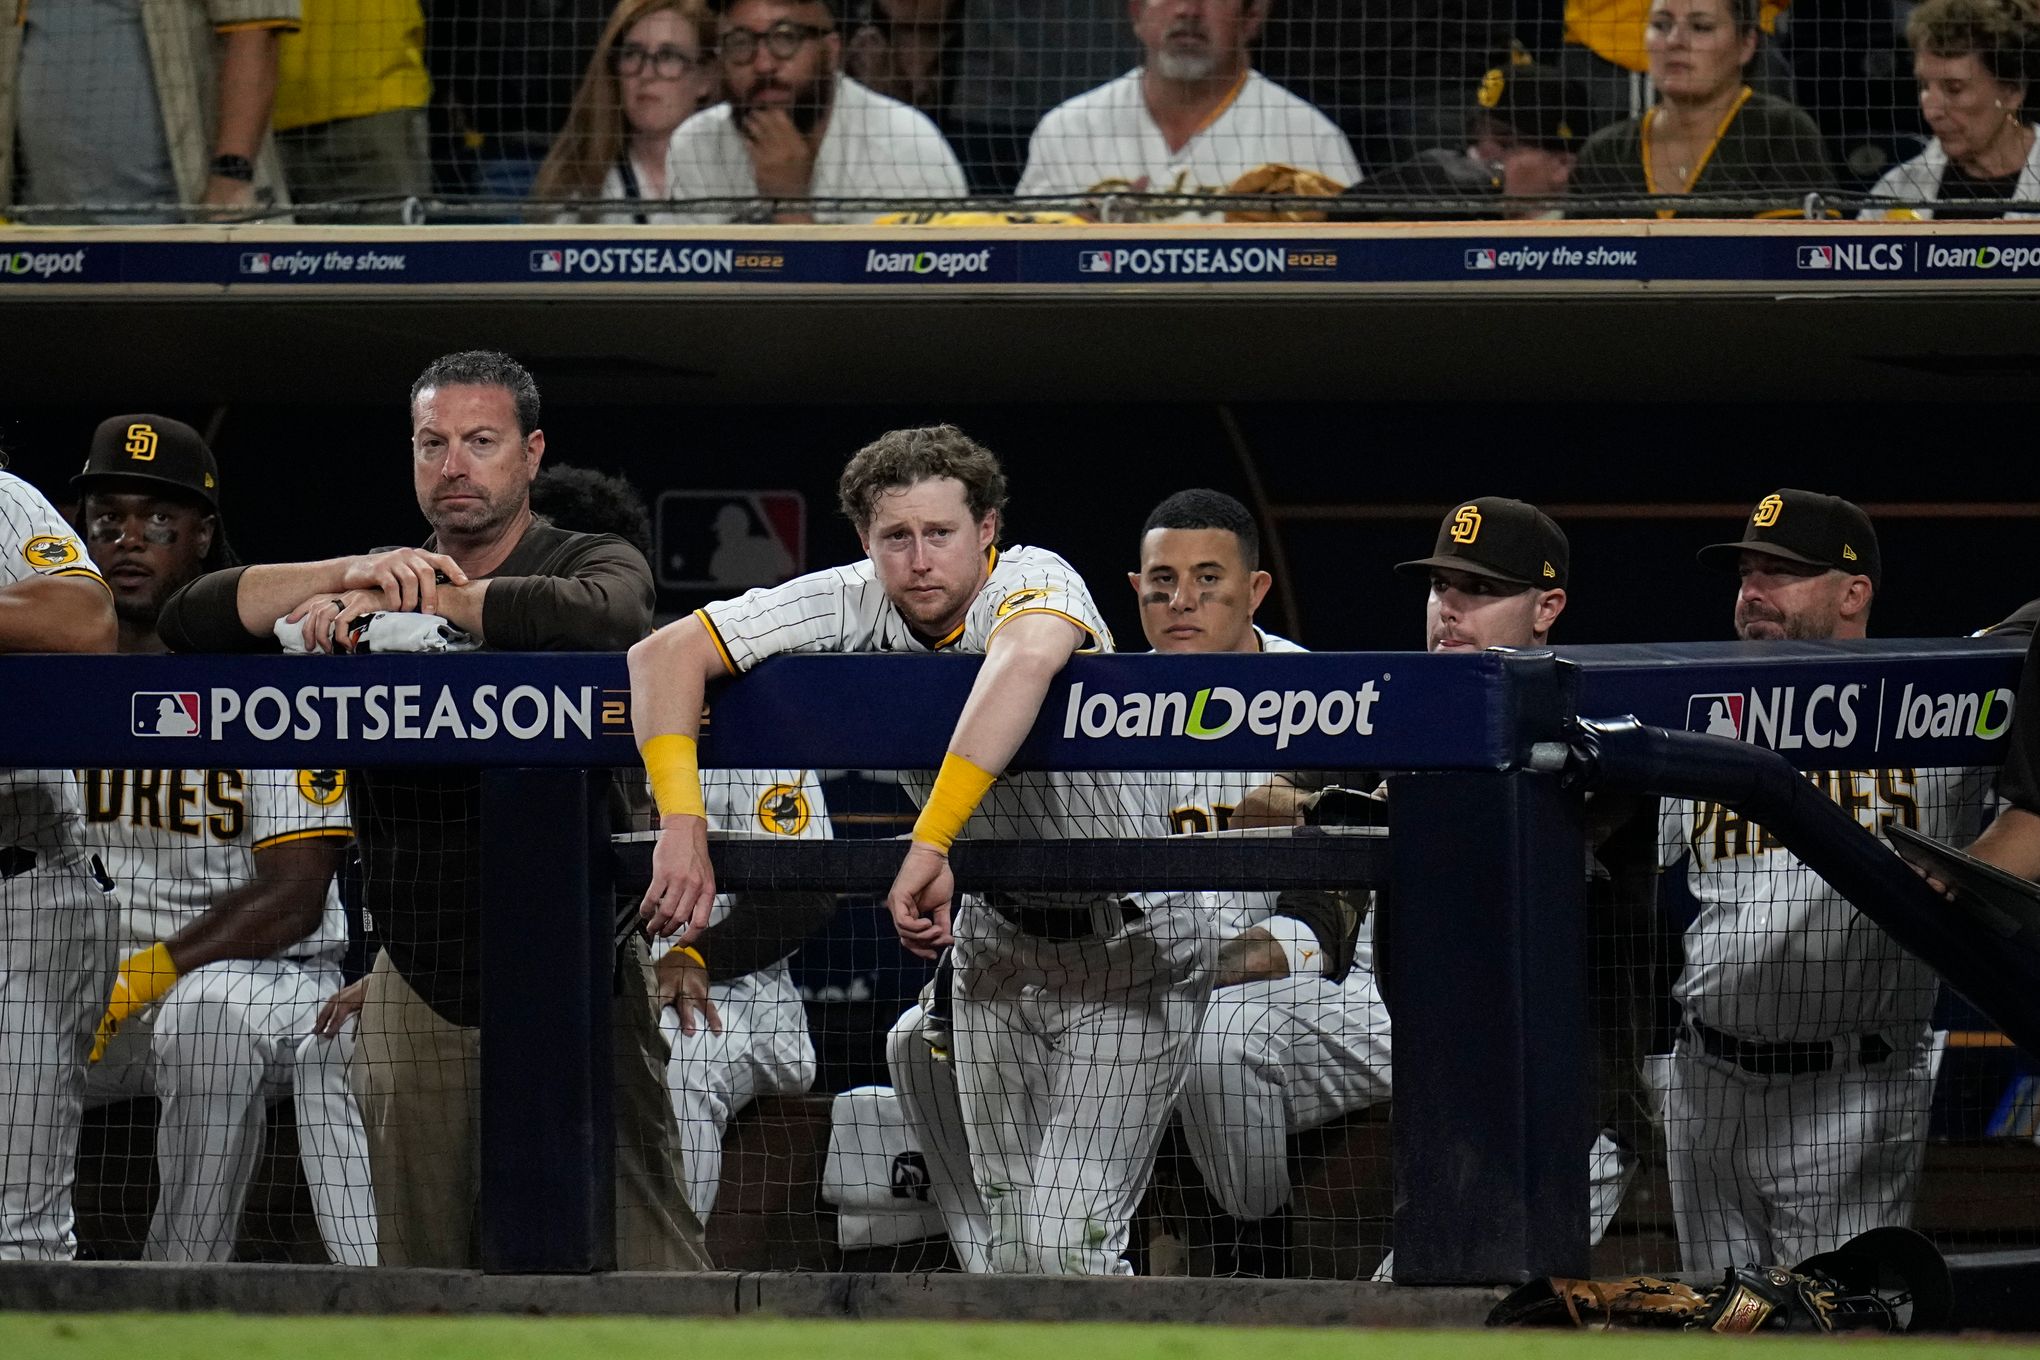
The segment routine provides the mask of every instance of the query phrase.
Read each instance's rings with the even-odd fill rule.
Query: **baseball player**
[[[339,962],[348,938],[334,878],[351,834],[343,773],[329,770],[83,770],[86,824],[123,896],[122,960],[95,1037],[86,1092],[88,1106],[153,1093],[161,1105],[156,1144],[161,1189],[145,1247],[147,1259],[209,1262],[230,1260],[249,1181],[262,1144],[267,1098],[293,1089],[308,1181],[324,1238],[335,1261],[372,1265],[374,1212],[361,1121],[343,1072],[351,1031],[335,1041],[341,1062],[297,1064],[321,1001],[341,986]],[[234,565],[217,501],[218,469],[211,451],[191,427],[157,415],[114,416],[97,427],[83,471],[72,480],[82,496],[80,526],[113,588],[123,654],[163,651],[156,624],[164,599],[205,572]]]
[[[94,1022],[114,970],[112,885],[85,846],[76,778],[69,770],[0,769],[0,1260],[69,1260],[76,1249],[72,1196],[86,1065]],[[111,652],[118,634],[111,595],[73,530],[34,488],[9,472],[0,454],[0,653]]]
[[[705,810],[692,751],[707,680],[783,652],[952,651],[985,656],[938,777],[909,784],[923,811],[887,902],[903,944],[925,958],[952,942],[948,848],[969,823],[978,834],[1054,838],[1121,834],[1132,817],[1116,779],[1078,774],[999,776],[1033,722],[1055,674],[1076,651],[1109,651],[1112,640],[1082,582],[1064,560],[1038,548],[997,546],[1006,481],[994,457],[950,426],[890,432],[859,453],[843,473],[840,500],[859,533],[867,560],[710,605],[632,648],[633,717],[663,819],[644,914],[657,933],[700,929],[714,897]],[[1207,997],[1214,944],[1206,917],[1183,898],[1125,899],[1078,892],[988,896],[956,917],[955,1058],[976,1186],[989,1210],[991,1267],[1014,1272],[1121,1274],[1129,1225]]]
[[[1681,1263],[1689,1270],[1799,1261],[1876,1226],[1907,1224],[1921,1169],[1933,1077],[1930,1024],[1938,980],[1758,826],[1720,804],[1667,801],[1660,825],[1660,861],[1673,873],[1679,864],[1700,911],[1685,935],[1686,964],[1673,989],[1685,1019],[1672,1059],[1664,1120]],[[1701,562],[1739,573],[1734,619],[1737,637],[1750,642],[1865,637],[1882,572],[1877,535],[1861,508],[1835,496],[1782,488],[1757,503],[1739,540],[1703,549]],[[1986,780],[1982,770],[1897,768],[1815,773],[1813,781],[1873,832],[1900,822],[1944,841],[1964,843],[1977,832]]]

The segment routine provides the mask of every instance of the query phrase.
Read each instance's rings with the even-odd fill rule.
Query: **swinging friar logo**
[[[1803,749],[1842,752],[1865,748],[1874,753],[1884,741],[1972,737],[1989,742],[2001,738],[2010,725],[2014,696],[2008,688],[1969,692],[1934,692],[1907,681],[1891,696],[1889,683],[1861,683],[1779,686],[1689,696],[1686,730],[1739,740],[1783,752]]]

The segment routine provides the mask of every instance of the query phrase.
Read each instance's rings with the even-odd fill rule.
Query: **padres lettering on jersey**
[[[1920,827],[1918,772],[1909,768],[1874,771],[1812,771],[1806,776],[1832,800],[1841,805],[1865,829],[1880,833],[1895,823],[1916,830]],[[1768,854],[1784,848],[1762,825],[1719,803],[1696,804],[1689,838],[1695,854],[1703,860],[1715,861]]]
[[[209,909],[218,896],[255,880],[257,854],[276,846],[308,839],[343,841],[351,836],[344,772],[333,770],[262,770],[222,769],[81,770],[89,840],[122,890],[127,935],[135,944],[167,939]],[[328,884],[325,916],[312,935],[282,951],[297,958],[338,954],[346,945],[346,926],[336,887]]]

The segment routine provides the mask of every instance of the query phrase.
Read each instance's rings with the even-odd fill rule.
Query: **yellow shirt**
[[[278,86],[272,122],[277,131],[427,105],[432,90],[423,55],[424,23],[419,0],[303,0],[301,29],[281,39]]]
[[[1587,47],[1606,60],[1633,71],[1642,72],[1648,68],[1643,40],[1652,0],[1567,0],[1565,11],[1567,40]],[[1792,0],[1761,0],[1759,25],[1766,34],[1774,32],[1778,15],[1789,6]]]

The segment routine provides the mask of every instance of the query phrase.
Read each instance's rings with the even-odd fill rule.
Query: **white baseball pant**
[[[0,1260],[69,1260],[76,1254],[72,1193],[82,1117],[86,1061],[95,1029],[110,992],[118,957],[112,934],[117,899],[99,885],[86,858],[72,863],[44,864],[0,881]]]
[[[803,1093],[810,1088],[816,1076],[816,1061],[801,1000],[783,963],[725,984],[712,985],[710,991],[724,1030],[718,1035],[699,1022],[693,1035],[682,1034],[677,1013],[669,1006],[660,1011],[660,1026],[671,1052],[665,1077],[677,1119],[688,1202],[704,1224],[713,1209],[721,1178],[724,1136],[731,1118],[760,1095]]]
[[[1928,1033],[1884,1035],[1894,1050],[1881,1062],[1866,1067],[1855,1057],[1855,1040],[1837,1040],[1838,1063],[1827,1072],[1796,1076],[1761,1076],[1700,1050],[1690,1034],[1682,1036],[1673,1056],[1664,1122],[1675,1223],[1684,1270],[1705,1273],[1745,1264],[1790,1266],[1878,1226],[1908,1226],[1922,1167],[1933,1085],[1933,1065]]]
[[[967,1273],[988,1273],[991,1226],[974,1181],[953,1053],[948,1060],[936,1058],[928,1042],[925,1010],[917,1003],[906,1009],[887,1035],[887,1065],[907,1128],[921,1151],[929,1176],[930,1198],[940,1214],[957,1260]]]
[[[975,1181],[991,1222],[990,1264],[998,1273],[1130,1274],[1124,1255],[1131,1221],[1184,1076],[1210,991],[1218,935],[1210,913],[1170,901],[1123,925],[1117,903],[1100,903],[1089,910],[1114,933],[1066,942],[1023,933],[990,907],[968,906],[955,925],[954,1056]]]

